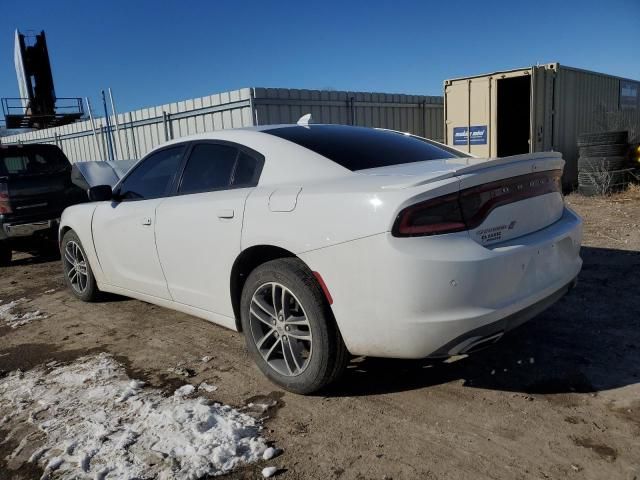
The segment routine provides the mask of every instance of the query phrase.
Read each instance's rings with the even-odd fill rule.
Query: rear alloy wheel
[[[11,262],[12,256],[12,250],[10,246],[7,242],[0,242],[0,267],[9,266]]]
[[[264,374],[275,383],[292,392],[303,394],[313,393],[335,381],[345,369],[348,358],[348,353],[324,295],[314,276],[300,259],[286,258],[268,262],[256,268],[249,276],[243,290],[241,302],[241,319],[248,350]]]
[[[99,291],[85,252],[77,235],[72,231],[68,231],[63,238],[61,249],[61,253],[65,282],[73,294],[82,301],[91,302],[97,300],[100,292]]]
[[[298,300],[288,288],[277,282],[271,282],[263,285],[256,290],[252,297],[250,309],[250,333],[257,349],[266,363],[279,374],[285,376],[295,376],[304,372],[309,364],[312,353],[313,339],[309,321],[303,308]]]

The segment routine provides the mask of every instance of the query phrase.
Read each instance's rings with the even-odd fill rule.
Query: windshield
[[[64,170],[70,168],[68,161],[57,147],[45,145],[39,145],[35,146],[21,146],[0,148],[0,175],[28,175],[49,174],[59,172]]]
[[[264,132],[295,143],[319,154],[352,171],[438,159],[457,158],[465,155],[448,149],[430,141],[417,137],[387,130],[380,130],[369,128],[339,125],[310,125],[308,126],[292,126],[269,129]]]

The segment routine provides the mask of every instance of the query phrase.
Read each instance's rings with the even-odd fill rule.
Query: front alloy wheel
[[[74,231],[70,230],[64,234],[61,244],[61,254],[63,270],[65,282],[75,296],[81,300],[88,302],[94,301],[99,298],[99,291],[85,251],[82,246],[80,240]]]
[[[77,294],[81,295],[86,291],[88,284],[88,277],[87,262],[81,249],[78,243],[72,240],[70,240],[65,246],[63,260],[67,279],[71,287]]]

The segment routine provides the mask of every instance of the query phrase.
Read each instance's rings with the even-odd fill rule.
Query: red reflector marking
[[[320,285],[324,293],[326,298],[330,305],[333,304],[333,300],[331,295],[326,284],[321,276],[318,272],[314,271],[312,272],[315,277]]]

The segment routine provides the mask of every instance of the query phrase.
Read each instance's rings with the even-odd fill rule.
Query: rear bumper
[[[582,236],[582,221],[571,210],[565,209],[560,220],[540,231],[499,244],[486,247],[478,244],[465,232],[430,237],[396,238],[386,233],[299,255],[313,269],[321,274],[334,300],[332,308],[346,344],[351,354],[399,358],[416,358],[455,354],[472,347],[476,337],[483,338],[520,324],[542,311],[562,296],[579,273],[582,263],[579,252]]]
[[[490,324],[476,328],[454,339],[429,356],[433,358],[441,358],[470,353],[477,351],[498,341],[505,333],[518,327],[532,319],[551,306],[569,292],[577,284],[577,279],[574,280],[549,296],[511,315]]]
[[[33,236],[37,234],[46,234],[52,232],[56,233],[59,223],[59,218],[58,218],[39,221],[34,221],[22,223],[20,222],[4,223],[0,222],[0,240],[7,240],[19,238],[24,238]]]

